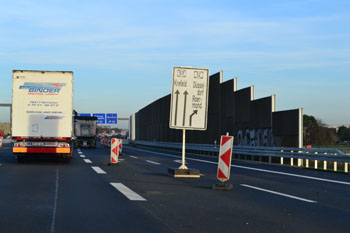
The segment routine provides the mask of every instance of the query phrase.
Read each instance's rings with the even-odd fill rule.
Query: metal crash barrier
[[[300,148],[278,147],[260,147],[238,146],[233,146],[233,158],[238,159],[249,160],[261,162],[276,163],[283,165],[287,165],[308,168],[318,169],[332,171],[349,173],[350,156],[338,149],[314,148]],[[186,146],[186,152],[191,153],[202,154],[214,156],[218,156],[219,148],[217,145],[209,144],[192,144],[188,143]],[[146,141],[137,141],[135,145],[140,146],[177,151],[179,151],[183,148],[181,143]]]

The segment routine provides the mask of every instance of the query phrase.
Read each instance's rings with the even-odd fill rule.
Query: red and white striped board
[[[119,151],[120,151],[119,146],[121,141],[119,140],[121,139],[113,138],[111,140],[111,154],[110,163],[113,164],[114,164],[118,163]]]
[[[2,148],[2,142],[3,138],[4,137],[0,136],[0,148]]]
[[[220,148],[218,164],[217,177],[217,179],[221,181],[222,182],[228,181],[230,177],[230,173],[232,154],[233,140],[233,136],[221,136]]]

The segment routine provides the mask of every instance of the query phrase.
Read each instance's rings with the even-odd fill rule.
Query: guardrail
[[[276,147],[259,147],[237,146],[233,146],[233,157],[237,159],[253,160],[262,162],[277,163],[294,166],[326,170],[339,171],[348,173],[349,171],[350,156],[345,154],[344,152],[338,149],[316,148],[298,148]],[[186,143],[186,151],[190,153],[206,154],[207,155],[218,156],[220,146],[211,144],[196,144]],[[137,141],[136,145],[179,151],[182,149],[182,143],[147,141]],[[294,159],[298,160],[296,164],[294,164]],[[334,169],[328,169],[332,167]]]

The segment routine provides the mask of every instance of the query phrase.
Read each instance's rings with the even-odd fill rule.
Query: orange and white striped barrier
[[[220,150],[219,155],[218,167],[217,174],[217,179],[221,181],[222,182],[224,182],[230,179],[230,173],[232,154],[233,140],[233,136],[221,136]]]
[[[3,138],[4,137],[0,136],[0,148],[2,148],[2,142]]]
[[[112,138],[111,141],[111,152],[110,163],[113,164],[117,164],[118,162],[119,153],[120,149],[119,150],[120,140],[116,138]]]

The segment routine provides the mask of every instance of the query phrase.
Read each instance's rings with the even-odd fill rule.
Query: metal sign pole
[[[178,129],[183,131],[182,158],[182,162],[180,167],[176,169],[172,168],[168,168],[168,172],[176,178],[200,178],[200,173],[198,169],[187,169],[185,158],[186,148],[186,130],[206,130],[207,128],[208,107],[209,89],[209,69],[182,67],[173,67],[172,78],[172,87],[170,112],[169,127],[172,129]]]
[[[182,165],[178,168],[181,169],[188,169],[186,165],[185,164],[185,153],[186,137],[186,129],[183,129],[183,138],[182,153]]]

